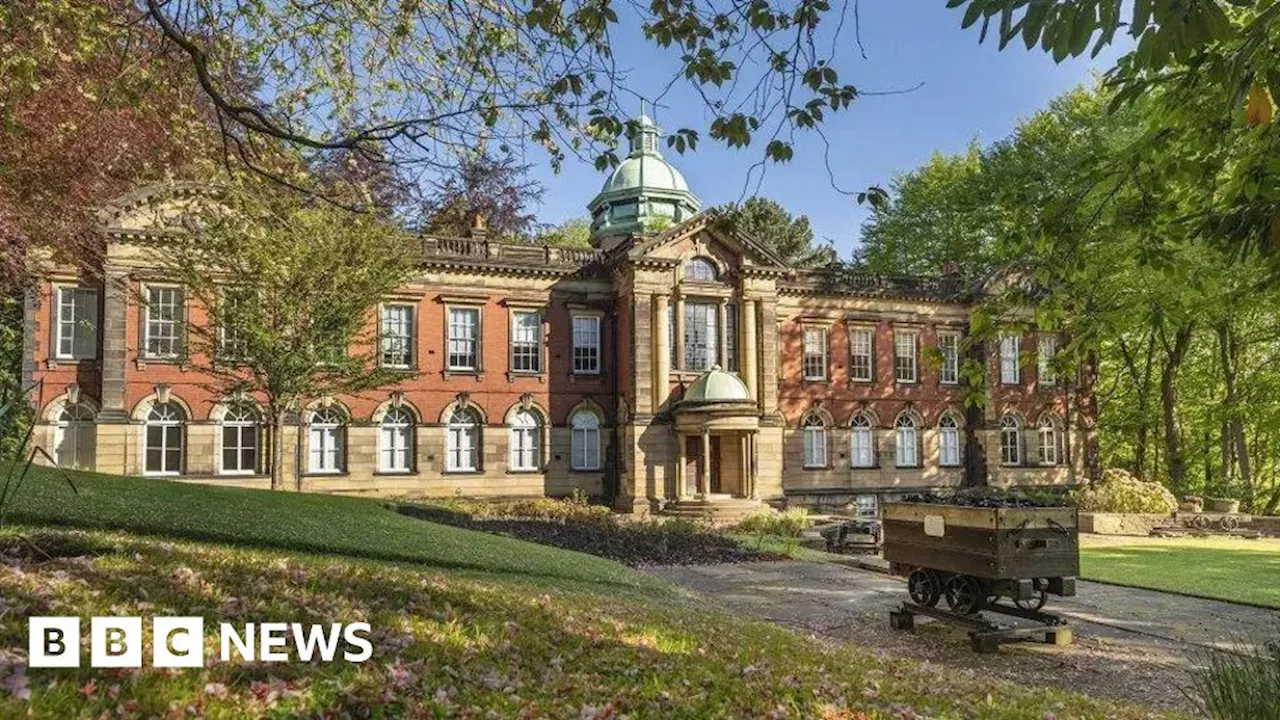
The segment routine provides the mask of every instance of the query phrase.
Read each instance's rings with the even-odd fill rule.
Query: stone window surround
[[[804,381],[810,383],[830,383],[834,376],[832,362],[830,329],[835,321],[824,318],[801,318],[799,322],[801,329],[801,374]],[[822,352],[824,356],[823,371],[823,377],[809,376],[805,363],[806,352],[804,348],[806,334],[812,330],[822,330],[823,344]]]
[[[684,331],[688,320],[683,312],[688,302],[712,304],[717,307],[717,356],[712,365],[720,364],[723,370],[727,365],[723,356],[727,351],[727,314],[729,305],[734,304],[741,308],[743,304],[735,288],[722,282],[708,283],[681,279],[671,293],[669,307],[669,332],[674,341],[669,349],[674,359],[670,372],[677,380],[686,380],[698,377],[705,371],[686,369]]]
[[[440,295],[439,299],[444,309],[442,356],[442,375],[446,378],[453,376],[471,376],[482,377],[485,371],[483,359],[484,353],[484,311],[488,301],[488,296],[454,295]],[[476,366],[472,368],[451,368],[449,361],[450,317],[454,309],[475,310],[477,319],[475,332],[476,358]]]
[[[47,361],[47,367],[54,368],[61,364],[71,365],[96,362],[99,358],[98,342],[101,338],[102,314],[101,309],[102,293],[99,288],[86,285],[73,278],[64,280],[54,279],[50,284],[51,307],[50,322],[50,350]],[[94,333],[93,354],[88,356],[76,356],[73,350],[71,355],[61,355],[60,348],[62,293],[66,290],[76,290],[93,292],[95,299],[95,315],[97,319]]]
[[[921,369],[920,365],[921,331],[922,327],[920,323],[896,321],[892,323],[894,356],[894,382],[898,385],[915,385],[920,383]],[[912,373],[911,379],[904,379],[900,377],[898,372],[899,348],[899,337],[905,335],[912,336],[913,346],[911,357]]]
[[[876,337],[878,326],[876,322],[868,320],[851,320],[846,322],[846,328],[849,350],[849,385],[857,384],[870,385],[875,385],[877,368],[876,357]],[[867,377],[854,377],[853,370],[853,347],[852,338],[854,332],[865,332],[869,334],[869,373]]]
[[[548,325],[548,303],[544,301],[515,299],[508,298],[500,303],[507,307],[508,345],[508,379],[513,380],[518,377],[539,378],[542,382],[546,382],[550,361],[547,335]],[[514,321],[517,313],[536,313],[538,317],[538,371],[515,370],[514,353]],[[570,331],[572,331],[572,320],[570,320]]]
[[[594,378],[604,376],[606,331],[605,326],[605,312],[601,309],[584,305],[568,304],[569,313],[570,353],[568,360],[569,375]],[[573,324],[576,318],[594,318],[597,323],[597,366],[595,371],[586,370],[580,371],[576,369],[576,363],[573,356],[575,345]]]
[[[1057,354],[1059,340],[1056,333],[1045,332],[1038,334],[1036,338],[1037,362],[1037,384],[1046,387],[1056,387],[1057,383],[1057,378],[1049,367],[1049,361]],[[1046,358],[1044,351],[1046,345],[1050,345],[1050,354]]]
[[[187,364],[186,352],[189,346],[188,330],[190,317],[190,298],[182,285],[176,282],[159,280],[140,280],[139,285],[138,324],[137,338],[138,342],[135,365],[138,370],[145,369],[149,363],[179,365],[185,368]],[[147,352],[149,307],[147,300],[151,288],[175,288],[182,292],[182,308],[178,331],[179,350],[176,356],[152,356]]]
[[[379,367],[395,371],[413,372],[418,370],[421,366],[419,347],[419,336],[420,320],[419,299],[408,297],[391,297],[380,302],[378,306],[377,337],[378,361]],[[408,366],[388,365],[383,363],[382,354],[382,340],[384,309],[391,306],[409,307],[410,311],[410,334],[409,338],[410,344],[409,352],[411,360]]]
[[[958,325],[942,325],[935,328],[936,347],[941,355],[942,349],[942,337],[950,337],[955,339],[956,367],[956,378],[952,381],[946,380],[943,371],[944,367],[940,365],[938,372],[938,384],[944,386],[957,386],[961,384],[960,370],[963,364],[963,358],[961,354],[961,344],[964,333],[962,327]]]

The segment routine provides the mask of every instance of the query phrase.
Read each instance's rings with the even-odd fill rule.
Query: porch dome
[[[751,402],[747,387],[737,375],[722,370],[717,364],[701,375],[689,386],[681,400],[682,404],[699,404]]]

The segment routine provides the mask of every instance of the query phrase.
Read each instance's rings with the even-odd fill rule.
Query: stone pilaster
[[[653,304],[653,363],[654,371],[652,380],[653,412],[658,412],[666,401],[669,393],[671,365],[670,331],[668,313],[668,298],[664,295],[656,295]]]
[[[684,369],[686,364],[685,345],[685,302],[683,296],[677,296],[675,306],[674,318],[675,324],[675,347],[676,367],[679,369]]]
[[[717,362],[722,369],[729,369],[727,324],[728,312],[727,313],[728,300],[722,298],[718,304],[718,315]]]
[[[25,390],[33,385],[38,367],[36,359],[37,353],[37,342],[41,304],[39,289],[31,288],[25,293],[23,311],[23,338],[21,372],[21,388]]]
[[[101,368],[102,374],[101,409],[98,422],[125,422],[128,418],[128,409],[125,405],[126,399],[126,379],[127,315],[129,306],[127,276],[123,271],[107,266],[104,270],[104,298],[101,322],[102,344]]]
[[[757,365],[758,349],[756,339],[757,335],[756,328],[757,319],[756,312],[756,302],[752,300],[744,300],[741,313],[742,341],[739,347],[739,352],[741,356],[741,371],[751,398],[759,402],[759,382]]]
[[[761,331],[758,340],[761,356],[760,398],[765,416],[775,416],[778,411],[778,386],[779,376],[778,325],[776,303],[776,298],[768,298],[761,301],[759,318]]]

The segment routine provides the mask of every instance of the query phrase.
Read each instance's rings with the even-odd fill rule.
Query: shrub
[[[758,535],[770,535],[795,538],[799,536],[810,525],[808,509],[803,508],[791,508],[781,513],[770,511],[765,511],[753,514],[745,518],[730,530],[737,532]]]
[[[1067,496],[1067,501],[1083,512],[1140,513],[1169,514],[1177,510],[1177,499],[1167,488],[1156,482],[1140,481],[1123,469],[1107,469],[1098,483],[1071,491]]]
[[[1280,720],[1280,640],[1272,640],[1259,655],[1244,647],[1230,651],[1208,651],[1192,671],[1192,686],[1198,696],[1206,715],[1214,720]]]
[[[576,496],[569,499],[535,498],[503,500],[470,500],[457,497],[435,503],[447,510],[479,519],[517,519],[550,521],[613,522],[614,515],[608,506],[589,504],[584,497]]]

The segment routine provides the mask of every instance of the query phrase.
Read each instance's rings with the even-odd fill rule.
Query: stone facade
[[[1040,335],[1022,336],[1016,382],[1001,384],[1001,347],[974,350],[993,376],[992,400],[982,409],[965,408],[959,377],[946,378],[936,357],[941,339],[964,334],[977,294],[954,277],[893,278],[792,268],[762,243],[724,229],[715,212],[702,212],[660,233],[598,239],[596,250],[568,250],[471,238],[422,238],[417,275],[385,302],[411,314],[407,336],[413,360],[401,383],[359,396],[315,399],[284,431],[281,461],[288,488],[373,495],[562,496],[578,491],[611,498],[620,509],[662,509],[692,498],[825,504],[961,484],[1064,485],[1083,479],[1093,416],[1088,394],[1073,383],[1038,376]],[[268,431],[252,422],[238,435],[230,411],[256,399],[221,397],[192,362],[148,355],[145,289],[164,286],[148,250],[165,238],[151,223],[198,190],[182,187],[135,193],[104,211],[105,260],[93,274],[51,266],[27,301],[25,367],[40,422],[33,440],[66,464],[107,473],[160,475],[173,479],[267,488]],[[714,365],[740,377],[746,402],[692,408],[684,392]],[[473,369],[450,368],[450,316],[455,307],[477,320],[478,356]],[[515,313],[537,313],[536,370],[517,369],[513,347]],[[174,327],[206,321],[202,309],[180,301]],[[387,430],[389,417],[408,418],[405,430]],[[403,446],[400,461],[385,461],[396,442]],[[595,363],[576,364],[585,348],[594,352]],[[474,427],[450,427],[462,416],[474,419]],[[519,441],[533,448],[517,463]],[[319,430],[329,410],[336,428]],[[518,440],[516,426],[533,423]]]

